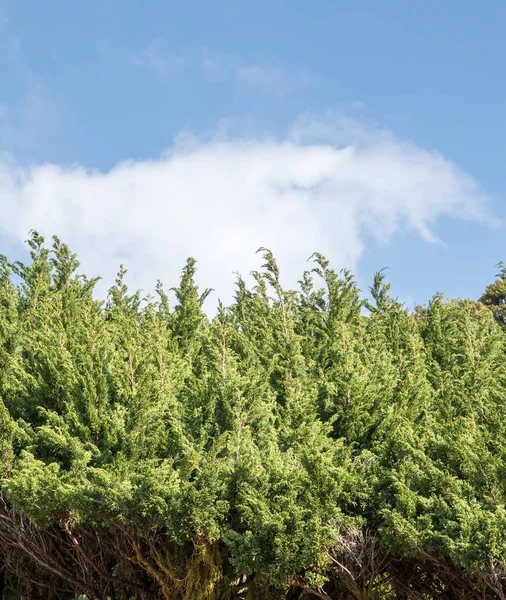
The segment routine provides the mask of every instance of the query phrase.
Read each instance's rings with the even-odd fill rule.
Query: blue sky
[[[20,257],[29,228],[57,234],[79,251],[84,267],[110,278],[121,261],[129,267],[132,283],[148,289],[159,276],[172,285],[186,255],[193,254],[201,262],[202,284],[214,284],[226,298],[234,269],[246,273],[260,264],[253,250],[262,245],[272,246],[291,285],[306,266],[304,260],[314,249],[327,253],[336,267],[352,266],[365,289],[377,269],[387,265],[394,293],[409,304],[427,301],[433,293],[477,297],[496,272],[495,263],[506,258],[504,235],[506,182],[503,165],[506,154],[506,81],[504,74],[506,3],[490,0],[483,9],[471,1],[301,2],[135,2],[131,0],[80,3],[0,1],[0,207],[7,216],[0,228],[0,251]]]

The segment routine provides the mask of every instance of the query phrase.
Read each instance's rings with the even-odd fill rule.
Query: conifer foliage
[[[0,598],[70,599],[84,594],[88,599],[259,600],[506,599],[506,377],[504,313],[504,266],[497,282],[489,286],[480,303],[434,297],[427,307],[410,312],[391,297],[382,272],[376,274],[366,303],[349,271],[335,272],[324,256],[314,254],[297,290],[284,290],[275,258],[268,249],[259,249],[265,261],[251,288],[238,278],[234,302],[209,319],[202,307],[210,290],[200,292],[195,282],[196,260],[188,259],[173,297],[158,282],[154,296],[129,291],[123,266],[104,303],[95,298],[96,280],[78,274],[79,260],[56,236],[48,248],[39,233],[30,237],[31,261],[26,265],[0,257]]]

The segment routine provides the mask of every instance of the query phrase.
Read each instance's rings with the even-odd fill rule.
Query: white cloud
[[[154,71],[160,76],[164,77],[170,75],[174,75],[182,71],[185,65],[185,60],[180,56],[169,52],[166,48],[166,44],[164,38],[156,38],[144,47],[141,52],[133,57],[132,61],[134,65],[142,66]]]
[[[214,287],[222,298],[231,299],[234,270],[246,275],[261,262],[255,251],[260,246],[268,246],[275,252],[288,284],[293,286],[307,265],[306,258],[315,250],[328,255],[335,268],[355,267],[363,252],[366,234],[386,243],[400,231],[409,230],[431,243],[437,240],[430,227],[442,216],[487,221],[486,201],[476,181],[440,155],[388,136],[350,128],[351,138],[344,142],[344,133],[338,142],[312,142],[304,137],[300,124],[295,135],[281,141],[256,137],[202,143],[191,137],[158,160],[120,163],[108,173],[89,171],[79,166],[69,167],[48,164],[22,169],[0,161],[0,237],[10,243],[21,243],[33,227],[48,236],[55,233],[79,253],[85,272],[104,275],[109,286],[121,261],[128,267],[131,284],[151,291],[157,277],[174,286],[187,256],[195,256],[200,264],[198,280],[202,286]]]

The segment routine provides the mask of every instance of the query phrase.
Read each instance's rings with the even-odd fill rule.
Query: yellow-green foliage
[[[195,260],[187,260],[171,309],[168,295],[158,283],[155,298],[129,292],[123,267],[104,304],[93,296],[94,281],[77,274],[79,261],[56,237],[50,251],[36,232],[29,241],[33,260],[27,265],[0,260],[0,483],[6,534],[0,532],[0,554],[7,584],[29,594],[49,580],[55,593],[186,600],[301,597],[342,598],[453,598],[455,581],[496,598],[506,564],[506,389],[505,332],[501,327],[502,302],[491,297],[503,280],[490,287],[481,304],[433,298],[428,307],[410,312],[393,300],[380,272],[374,279],[371,303],[363,302],[351,273],[335,273],[321,254],[314,255],[314,270],[304,273],[298,292],[281,289],[276,261],[270,251],[261,248],[265,262],[251,290],[239,279],[234,303],[209,319],[201,308],[209,292],[200,293],[194,281]],[[17,519],[26,520],[26,540],[18,533]]]

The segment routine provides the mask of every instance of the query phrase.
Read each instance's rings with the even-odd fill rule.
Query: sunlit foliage
[[[263,265],[251,289],[239,278],[232,306],[220,306],[211,320],[202,309],[210,290],[200,292],[195,282],[196,261],[188,259],[177,287],[170,292],[157,283],[153,297],[128,290],[126,270],[122,267],[105,303],[95,299],[95,280],[79,275],[79,260],[56,236],[49,248],[39,234],[30,237],[31,262],[26,265],[0,259],[0,586],[6,598],[70,598],[85,593],[88,598],[198,600],[322,598],[328,600],[504,598],[506,557],[506,377],[504,314],[505,268],[480,301],[434,299],[411,312],[392,298],[382,272],[375,276],[366,301],[349,271],[335,272],[323,255],[314,254],[297,290],[284,290],[274,255],[262,247]]]

